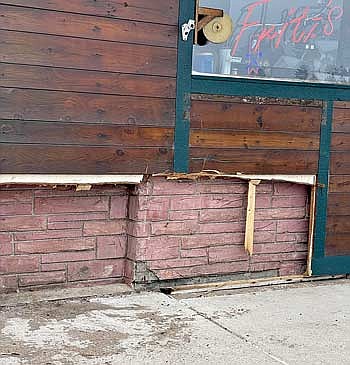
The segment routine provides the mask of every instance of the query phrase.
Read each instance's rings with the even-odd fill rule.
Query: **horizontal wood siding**
[[[335,102],[331,148],[330,185],[329,187],[326,247],[326,254],[330,256],[339,255],[350,255],[350,103],[346,102]]]
[[[207,101],[202,97],[194,96],[192,101],[191,116],[190,150],[191,160],[191,171],[200,171],[204,169],[213,169],[230,173],[237,172],[255,174],[317,174],[321,116],[322,112],[321,106],[315,104],[310,106],[293,103],[274,103],[265,99],[263,103],[240,101],[235,98],[209,97]]]
[[[36,0],[16,1],[0,1],[0,146],[1,152],[0,173],[70,173],[93,174],[118,173],[152,173],[172,170],[175,111],[177,43],[178,0],[130,0],[126,1],[54,0]]]

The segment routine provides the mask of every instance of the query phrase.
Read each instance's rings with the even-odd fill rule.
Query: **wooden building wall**
[[[322,114],[322,104],[315,102],[306,104],[300,101],[251,98],[216,97],[193,95],[192,99],[190,145],[190,167],[192,172],[204,169],[212,169],[230,173],[240,172],[250,174],[317,174],[319,157],[320,129]]]
[[[333,122],[332,139],[331,144],[330,183],[328,200],[326,250],[326,255],[332,256],[335,255],[350,255],[350,102],[336,102],[334,111]]]
[[[0,173],[72,173],[89,174],[158,172],[172,169],[177,58],[177,40],[178,0],[111,0],[107,1],[73,0],[7,0],[0,3]]]

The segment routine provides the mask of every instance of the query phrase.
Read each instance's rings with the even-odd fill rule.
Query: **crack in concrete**
[[[286,365],[290,365],[282,359],[266,351],[258,345],[257,344],[250,341],[246,338],[238,333],[223,325],[219,322],[212,318],[206,314],[199,311],[193,307],[185,303],[179,303],[179,301],[175,298],[169,295],[166,295],[171,299],[176,301],[180,304],[184,305],[189,309],[206,320],[225,331],[231,335],[243,341],[249,345],[253,347],[267,356],[276,362],[280,364]]]

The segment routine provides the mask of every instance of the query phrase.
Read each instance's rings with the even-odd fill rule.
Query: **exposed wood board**
[[[315,221],[316,203],[316,199],[317,187],[318,186],[314,185],[311,190],[310,205],[310,210],[309,214],[310,214],[309,224],[308,245],[307,270],[306,268],[305,276],[312,276],[312,261],[313,253],[314,235]]]
[[[256,186],[260,184],[261,180],[249,180],[248,198],[247,211],[246,219],[245,242],[245,249],[251,257],[253,255],[254,233],[255,216],[256,194]]]
[[[49,185],[79,185],[81,186],[86,185],[109,184],[140,184],[143,178],[143,175],[48,175],[26,174],[0,174],[0,184],[17,184],[34,185],[38,184]]]

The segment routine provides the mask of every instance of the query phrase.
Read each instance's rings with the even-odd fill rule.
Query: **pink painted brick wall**
[[[236,180],[223,180],[188,182],[168,181],[164,178],[154,177],[132,189],[127,187],[95,187],[87,192],[77,192],[71,188],[1,187],[0,192],[0,292],[53,285],[58,286],[70,286],[120,282],[147,284],[167,280],[189,280],[211,276],[222,278],[229,276],[243,274],[247,277],[302,274],[305,269],[307,250],[308,216],[308,188],[299,185],[286,183],[263,183],[257,187],[255,247],[254,257],[249,257],[243,248],[247,199],[247,182]]]
[[[91,283],[118,282],[123,280],[125,267],[127,240],[126,232],[128,191],[127,187],[95,187],[87,192],[77,192],[71,188],[58,189],[27,187],[0,188],[0,292],[50,285],[70,286]]]
[[[304,274],[307,254],[308,218],[308,187],[294,184],[265,182],[257,187],[255,237],[255,254],[249,258],[244,249],[244,238],[247,196],[247,183],[235,180],[224,180],[188,182],[167,181],[161,178],[153,178],[136,189],[130,200],[129,215],[130,219],[128,231],[130,235],[128,254],[129,259],[136,261],[135,281],[139,283],[145,283],[156,280],[168,280],[192,278],[213,275],[228,275],[243,273],[250,275],[260,273],[284,275]]]

